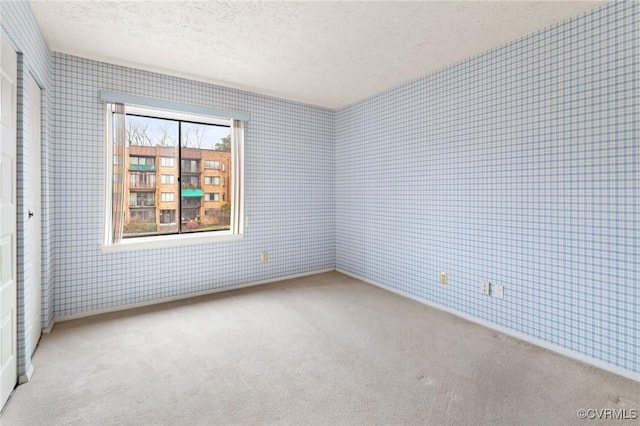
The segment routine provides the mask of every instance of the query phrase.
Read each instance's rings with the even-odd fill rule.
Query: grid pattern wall
[[[56,273],[55,315],[62,316],[275,278],[333,268],[335,264],[332,164],[334,111],[198,82],[93,61],[54,52],[55,117],[54,190]],[[245,129],[245,213],[248,219],[244,239],[191,246],[113,253],[102,253],[104,178],[104,108],[98,97],[101,89],[134,95],[226,109],[248,112],[252,115]],[[269,262],[261,263],[260,254],[265,249],[269,254]]]
[[[2,31],[14,50],[18,52],[17,117],[17,238],[17,277],[18,281],[17,332],[18,374],[22,375],[29,369],[31,362],[31,295],[36,277],[33,276],[29,226],[26,226],[27,213],[30,208],[28,197],[30,193],[30,146],[31,104],[28,91],[25,90],[26,78],[31,74],[43,91],[41,118],[42,122],[41,144],[42,148],[42,167],[41,182],[42,210],[36,213],[40,218],[42,227],[41,234],[42,241],[41,312],[42,327],[48,326],[53,318],[53,288],[52,284],[53,265],[51,217],[52,213],[48,201],[50,194],[49,163],[51,124],[49,111],[51,107],[48,95],[52,78],[52,62],[51,55],[40,33],[35,20],[26,2],[0,2],[1,25]]]
[[[452,309],[634,372],[640,372],[640,325],[638,315],[640,264],[639,219],[640,215],[639,80],[640,75],[638,37],[640,2],[615,2],[362,101],[336,113],[336,264],[337,268]],[[504,300],[479,294],[480,280],[505,285]],[[449,284],[439,285],[439,271],[448,271]]]

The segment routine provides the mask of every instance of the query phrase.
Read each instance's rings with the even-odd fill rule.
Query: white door
[[[28,224],[30,235],[30,249],[32,282],[31,293],[31,351],[34,352],[41,335],[41,90],[33,77],[29,74],[27,80],[27,86],[29,102],[30,124],[31,135],[30,148],[30,202]]]
[[[15,386],[17,379],[17,357],[16,353],[17,339],[16,308],[17,303],[16,284],[16,153],[16,122],[17,93],[16,89],[17,65],[17,56],[2,35],[1,39],[0,98],[0,120],[1,126],[0,161],[0,409],[4,404]]]

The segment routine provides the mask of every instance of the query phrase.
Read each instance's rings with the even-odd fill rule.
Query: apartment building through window
[[[124,117],[125,136],[124,155],[111,154],[113,173],[111,180],[114,186],[120,177],[125,177],[124,200],[121,216],[122,222],[122,239],[141,237],[156,237],[200,232],[211,233],[230,231],[237,234],[238,226],[232,229],[232,212],[240,207],[238,198],[234,199],[233,184],[205,193],[205,187],[213,185],[219,186],[221,182],[233,182],[241,177],[235,168],[239,167],[237,155],[234,162],[232,138],[233,120],[212,118],[199,121],[181,114],[126,106]],[[112,198],[110,202],[113,216],[117,203]],[[112,117],[111,128],[114,122]]]

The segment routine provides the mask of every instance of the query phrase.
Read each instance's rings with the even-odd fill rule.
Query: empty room
[[[638,424],[640,417],[640,2],[405,1],[1,1],[0,305],[0,425],[531,425]]]

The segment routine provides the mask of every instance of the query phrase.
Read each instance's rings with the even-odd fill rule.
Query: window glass
[[[230,214],[221,214],[213,216],[206,214],[204,202],[219,201],[219,194],[205,193],[203,189],[203,185],[218,185],[222,176],[204,176],[204,170],[220,170],[220,162],[231,162],[231,136],[229,127],[197,123],[182,123],[181,130],[181,198],[182,211],[181,224],[181,232],[191,232],[215,230],[230,230]],[[226,205],[225,211],[230,212],[230,205]],[[219,172],[228,175],[229,171]]]
[[[172,175],[160,174],[156,165],[164,166],[174,164],[178,155],[178,135],[179,123],[171,120],[135,115],[126,115],[125,119],[126,133],[126,145],[125,155],[129,170],[129,186],[125,192],[125,197],[129,198],[129,211],[125,213],[125,218],[123,228],[123,238],[168,234],[178,231],[176,227],[173,228],[162,226],[162,216],[159,211],[176,207],[165,203],[169,200],[166,194],[178,192],[177,184]]]

